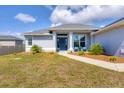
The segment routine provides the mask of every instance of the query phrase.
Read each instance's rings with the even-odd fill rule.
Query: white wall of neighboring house
[[[0,41],[0,46],[15,46],[16,45],[15,41],[7,41],[3,40],[5,41]]]
[[[124,57],[124,52],[123,54],[121,50],[124,50],[124,26],[119,26],[121,27],[111,29],[111,30],[104,31],[93,36],[93,41],[94,43],[98,43],[103,44],[101,45],[105,48],[106,54],[114,55]]]
[[[23,41],[19,40],[0,40],[0,46],[23,46]]]

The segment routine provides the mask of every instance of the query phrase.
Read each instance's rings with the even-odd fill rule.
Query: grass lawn
[[[34,55],[27,53],[20,53],[15,55],[13,54],[4,56],[0,56],[0,87],[124,87],[124,73],[121,73],[105,69],[92,65],[87,64],[80,62],[64,57],[60,56],[56,54],[49,53],[45,53]]]

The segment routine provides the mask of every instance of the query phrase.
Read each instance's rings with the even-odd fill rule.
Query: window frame
[[[32,37],[31,37],[29,38],[28,39],[28,46],[32,46]]]
[[[87,40],[86,34],[75,34],[73,36],[73,45],[75,50],[75,43],[78,43],[78,48],[83,46],[81,46],[81,43],[85,43],[84,47],[86,47],[86,42],[87,44],[86,40],[87,42],[86,38]],[[84,35],[85,39],[83,40],[81,40],[81,37]],[[75,36],[78,36],[77,40],[75,40]]]

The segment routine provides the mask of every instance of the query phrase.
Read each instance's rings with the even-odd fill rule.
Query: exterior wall
[[[43,47],[41,48],[45,51],[56,51],[56,49],[55,42],[53,36],[55,35],[51,36],[53,35],[46,35],[42,36],[30,36],[26,37],[26,41],[25,39],[26,43],[25,41],[26,45],[26,51],[29,52],[32,46],[29,46],[28,43],[28,38],[32,37],[32,45],[37,45],[41,47]]]
[[[120,56],[124,57],[124,55],[119,52],[121,51],[119,50],[124,49],[124,27],[118,27],[120,28],[115,28],[108,31],[102,32],[93,36],[93,43],[98,43],[102,44],[105,49],[106,53],[106,54]]]
[[[87,43],[86,46],[88,50],[91,44],[91,35],[90,34],[86,34],[86,41]]]
[[[72,50],[73,52],[74,48],[73,34],[75,34],[75,32],[68,32],[64,31],[62,32],[56,31],[58,32],[53,32],[53,34],[51,35],[43,35],[39,36],[41,35],[37,36],[25,36],[25,48],[26,46],[25,51],[29,52],[32,46],[29,46],[28,43],[28,38],[32,38],[32,45],[36,45],[41,46],[43,50],[48,51],[56,51],[57,49],[57,34],[61,34],[64,33],[68,34],[68,50]],[[86,47],[89,48],[90,44],[90,34],[84,33],[79,33],[82,34],[86,34]]]
[[[10,40],[12,41],[7,41],[3,40],[5,41],[0,41],[0,46],[15,46],[15,44],[16,46],[15,41]]]

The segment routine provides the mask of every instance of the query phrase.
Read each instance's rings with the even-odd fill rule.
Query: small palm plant
[[[33,45],[31,48],[31,53],[32,51],[33,55],[37,53],[40,53],[42,50],[42,48],[37,45]]]
[[[92,45],[91,44],[89,51],[90,52],[92,53],[90,54],[99,55],[104,53],[104,50],[101,44],[97,43]]]

